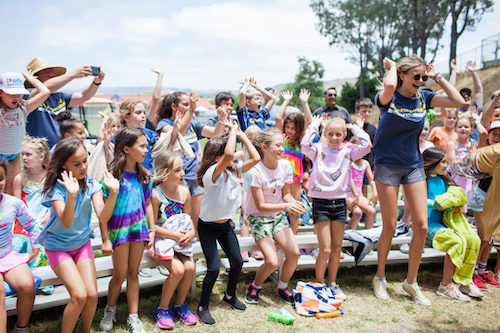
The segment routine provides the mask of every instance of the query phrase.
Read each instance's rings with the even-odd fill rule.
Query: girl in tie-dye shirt
[[[0,157],[0,331],[6,331],[6,318],[4,281],[8,282],[18,294],[17,320],[16,327],[21,328],[27,327],[32,310],[35,294],[35,287],[32,275],[27,263],[37,256],[39,245],[34,241],[38,233],[38,229],[35,225],[35,220],[28,214],[26,205],[20,200],[12,196],[3,193],[6,186],[6,180],[7,160]],[[13,237],[13,227],[16,217],[28,233],[33,247],[33,253],[30,255],[26,253],[21,254],[16,251],[12,245]]]
[[[126,277],[127,283],[127,295],[129,315],[127,323],[131,331],[141,331],[142,323],[138,316],[139,289],[138,272],[145,246],[148,242],[154,238],[154,225],[153,212],[151,204],[152,186],[149,171],[141,165],[148,151],[148,145],[147,138],[139,128],[125,127],[116,135],[114,158],[109,168],[116,179],[120,179],[120,187],[113,213],[107,224],[101,226],[103,244],[102,249],[104,254],[112,254],[113,262],[113,275],[109,284],[107,304],[100,325],[101,329],[108,331],[112,329],[115,320],[116,302],[121,290],[121,286]],[[102,193],[106,197],[108,192],[105,186]]]

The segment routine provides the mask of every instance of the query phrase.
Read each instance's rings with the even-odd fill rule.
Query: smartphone
[[[100,67],[96,66],[91,66],[92,76],[96,76],[96,77],[100,75]]]

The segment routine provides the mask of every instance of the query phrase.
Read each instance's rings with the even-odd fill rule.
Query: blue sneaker
[[[191,312],[185,304],[172,308],[172,313],[173,311],[174,318],[180,318],[183,322],[184,324],[189,326],[194,325],[198,322],[198,321],[197,317],[193,314]]]

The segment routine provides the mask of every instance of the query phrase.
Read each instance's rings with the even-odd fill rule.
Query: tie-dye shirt
[[[14,250],[13,243],[13,226],[17,217],[17,219],[28,233],[33,248],[39,248],[40,246],[35,240],[39,232],[34,219],[28,213],[26,205],[20,200],[4,193],[5,194],[1,194],[0,209],[0,259],[5,257],[9,253]]]
[[[137,177],[137,171],[131,172],[124,172],[120,182],[120,186],[118,195],[112,215],[108,223],[108,231],[110,240],[114,248],[121,244],[129,242],[134,242],[149,241],[149,235],[148,222],[146,214],[147,201],[152,195],[152,181],[146,184],[141,184]],[[107,197],[110,190],[103,186],[103,196]]]

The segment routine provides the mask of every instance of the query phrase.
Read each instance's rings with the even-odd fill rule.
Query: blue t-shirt
[[[42,230],[37,239],[39,244],[49,250],[62,251],[69,251],[77,249],[84,245],[89,239],[94,237],[93,231],[90,229],[91,211],[92,208],[91,201],[94,194],[101,190],[101,185],[95,180],[91,178],[86,178],[86,189],[84,193],[81,188],[76,198],[73,222],[71,228],[64,227],[58,219],[50,202],[58,200],[66,202],[67,196],[67,192],[65,187],[61,184],[57,183],[51,192],[45,195],[42,204],[46,207],[50,207],[50,218],[47,224]]]
[[[403,96],[396,91],[394,93],[391,102],[387,105],[380,105],[379,99],[379,92],[375,98],[375,103],[379,108],[381,113],[381,117],[374,140],[373,150],[375,154],[375,165],[380,164],[386,165],[391,167],[406,168],[412,168],[423,167],[423,160],[419,148],[419,137],[425,122],[425,114],[430,105],[435,93],[421,88],[414,97],[408,98]]]
[[[258,112],[249,111],[246,107],[241,108],[237,107],[236,111],[239,123],[242,131],[245,131],[249,126],[253,125],[257,125],[260,129],[265,129],[266,127],[265,121],[270,118],[270,114],[265,106],[261,107],[260,111]]]
[[[198,140],[203,138],[201,133],[204,125],[192,119],[183,137],[187,143],[191,146],[195,157],[191,158],[182,157],[184,168],[185,174],[184,179],[191,181],[196,181],[197,177],[196,175],[198,171],[199,167],[199,162],[197,158],[200,149]],[[159,134],[162,128],[168,125],[173,127],[174,123],[172,119],[168,118],[164,118],[159,121],[156,129]]]
[[[47,138],[49,149],[57,143],[60,138],[60,134],[59,125],[55,119],[58,114],[67,110],[69,104],[72,96],[72,94],[60,92],[55,92],[50,94],[43,104],[28,115],[27,120],[26,130],[28,134],[33,137],[43,137]],[[27,95],[29,99],[29,95]]]

